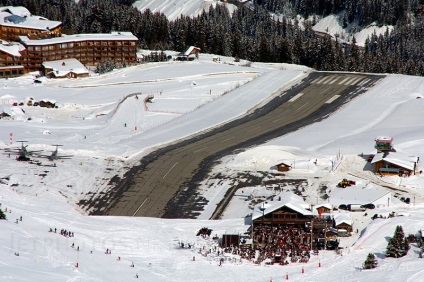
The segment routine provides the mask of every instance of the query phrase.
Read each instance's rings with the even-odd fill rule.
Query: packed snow
[[[17,148],[23,140],[29,151],[42,149],[47,154],[55,149],[53,144],[61,144],[58,155],[74,155],[71,159],[52,161],[33,157],[42,164],[15,161],[16,156],[3,150],[0,172],[0,209],[6,210],[7,220],[0,220],[0,281],[133,281],[188,281],[285,281],[287,277],[294,281],[420,281],[424,261],[418,258],[418,248],[412,243],[407,256],[398,259],[384,257],[388,237],[393,236],[396,225],[402,225],[406,234],[414,234],[424,227],[423,177],[419,174],[406,178],[396,176],[381,177],[370,172],[367,160],[360,155],[374,153],[374,139],[378,136],[393,136],[395,149],[417,157],[424,157],[422,132],[424,79],[419,77],[390,75],[326,119],[266,143],[223,158],[199,189],[209,203],[197,220],[90,216],[77,203],[110,188],[109,181],[115,175],[120,176],[144,155],[158,147],[196,134],[213,126],[233,119],[268,101],[272,96],[297,83],[311,71],[305,67],[282,64],[248,64],[224,57],[218,62],[212,62],[213,55],[201,54],[200,59],[192,62],[171,62],[144,64],[85,79],[51,79],[35,84],[33,75],[0,80],[0,93],[11,102],[23,102],[22,107],[2,103],[0,110],[17,114],[0,119],[0,149]],[[308,204],[324,203],[320,189],[324,183],[330,200],[340,191],[336,184],[343,178],[353,179],[359,187],[385,189],[415,200],[406,205],[394,196],[389,207],[383,205],[368,213],[388,214],[394,210],[398,216],[373,220],[362,212],[350,213],[357,233],[341,240],[342,252],[321,251],[318,256],[312,255],[308,263],[293,263],[285,266],[260,264],[238,259],[237,255],[218,255],[216,240],[195,236],[202,226],[212,229],[212,235],[245,233],[249,227],[248,217],[252,212],[250,199],[263,199],[295,188],[288,180],[303,179],[300,188]],[[264,172],[270,178],[288,182],[282,187],[257,185],[239,189],[220,220],[208,220],[216,205],[231,186],[233,177],[241,173],[256,175]],[[376,254],[379,266],[373,270],[362,270],[362,264],[370,251]],[[52,101],[58,108],[45,108],[25,105],[30,101]],[[293,169],[278,176],[275,167],[280,160],[289,163]],[[214,177],[218,172],[229,177],[219,182]],[[60,235],[61,231],[74,232],[73,236]],[[221,257],[225,262],[219,266]]]

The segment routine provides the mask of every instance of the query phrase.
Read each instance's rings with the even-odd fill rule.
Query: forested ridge
[[[424,76],[424,12],[421,0],[256,0],[253,10],[240,7],[231,15],[224,6],[219,5],[193,18],[182,16],[174,21],[170,21],[162,14],[148,11],[141,12],[132,7],[133,0],[81,0],[77,3],[72,0],[2,0],[2,5],[25,6],[34,14],[63,22],[64,33],[91,33],[117,31],[130,31],[139,38],[140,47],[161,50],[169,49],[182,51],[191,45],[199,46],[203,52],[229,56],[252,61],[293,63],[312,67],[318,70],[371,72],[378,73],[398,73]],[[388,30],[382,35],[372,35],[366,42],[364,49],[355,45],[355,38],[347,45],[329,36],[317,36],[311,27],[313,20],[307,21],[301,26],[295,19],[297,14],[306,17],[313,15],[324,16],[335,13],[340,16],[343,25],[355,25],[358,29],[372,23],[379,25],[389,24],[394,26],[393,30]],[[278,21],[270,17],[270,12],[284,16]]]

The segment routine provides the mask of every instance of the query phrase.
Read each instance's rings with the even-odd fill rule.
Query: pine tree
[[[387,247],[386,252],[386,256],[388,257],[392,257],[397,258],[402,257],[406,255],[409,249],[409,243],[407,239],[406,237],[405,239],[404,233],[402,228],[399,224],[396,228],[394,235],[389,241]]]
[[[0,220],[3,219],[7,219],[6,215],[0,208]]]
[[[369,253],[364,263],[363,264],[363,269],[373,269],[377,267],[378,263],[374,254],[373,253]]]

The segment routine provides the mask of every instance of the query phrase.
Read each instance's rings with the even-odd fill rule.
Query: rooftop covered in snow
[[[106,40],[115,40],[132,41],[136,41],[139,39],[130,32],[112,32],[107,34],[105,33],[82,34],[68,35],[58,37],[42,39],[31,39],[26,36],[21,36],[19,37],[22,43],[27,46],[34,46],[54,44],[61,43],[75,42],[93,40],[105,41]]]

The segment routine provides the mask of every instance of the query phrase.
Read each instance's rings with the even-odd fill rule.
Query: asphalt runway
[[[108,196],[108,204],[99,208],[94,214],[121,216],[126,216],[176,218],[194,218],[202,208],[198,201],[198,194],[196,190],[199,182],[205,178],[215,162],[222,156],[232,154],[234,150],[261,144],[269,140],[283,135],[324,118],[358,95],[375,85],[383,76],[362,74],[313,72],[299,84],[284,92],[264,106],[258,109],[253,113],[204,134],[154,152],[143,158],[140,165],[130,170],[124,178]]]

